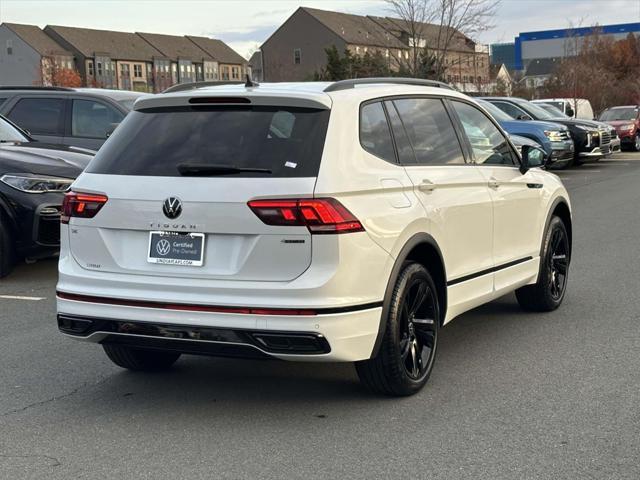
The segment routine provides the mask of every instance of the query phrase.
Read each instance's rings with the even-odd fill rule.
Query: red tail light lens
[[[65,194],[63,201],[61,219],[61,223],[68,224],[70,217],[93,218],[107,201],[108,197],[104,195],[88,194],[69,192]]]
[[[348,233],[364,231],[362,224],[350,211],[334,198],[320,198],[318,199],[271,200],[256,200],[248,202],[248,207],[266,224],[284,226],[306,226],[311,233],[318,234],[331,234]]]

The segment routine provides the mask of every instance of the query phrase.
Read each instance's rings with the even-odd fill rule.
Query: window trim
[[[450,105],[451,113],[455,116],[457,128],[458,128],[463,136],[463,140],[471,156],[472,164],[478,167],[485,167],[492,168],[496,167],[505,168],[515,168],[519,169],[521,165],[521,158],[517,148],[513,144],[509,136],[495,120],[491,116],[486,114],[479,106],[474,104],[474,103],[461,98],[446,98]],[[516,159],[516,165],[489,164],[477,163],[474,155],[472,146],[465,131],[461,121],[453,105],[454,102],[466,104],[477,110],[481,113],[494,125],[507,141],[507,143]]]

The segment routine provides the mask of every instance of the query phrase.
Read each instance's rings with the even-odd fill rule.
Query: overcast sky
[[[186,35],[184,34],[211,36],[224,40],[241,54],[247,56],[259,45],[300,6],[306,6],[358,14],[392,15],[384,0],[154,0],[0,0],[0,21],[35,24],[42,27],[48,24],[105,29]],[[640,0],[502,0],[495,22],[496,28],[482,34],[477,40],[486,43],[511,41],[521,31],[527,31],[566,28],[570,23],[583,25],[640,22]]]

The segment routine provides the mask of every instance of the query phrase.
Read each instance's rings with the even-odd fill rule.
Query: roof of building
[[[8,28],[40,54],[44,56],[49,55],[67,55],[71,57],[72,53],[65,49],[45,33],[38,26],[34,25],[2,23]]]
[[[187,59],[196,62],[201,62],[204,60],[215,60],[209,53],[200,48],[186,37],[170,35],[150,33],[142,33],[138,32],[137,34],[159,51],[166,57],[173,59]]]
[[[301,9],[316,19],[349,44],[375,46],[391,48],[406,48],[408,47],[395,36],[369,17],[330,11],[321,10],[307,7],[301,7]]]
[[[161,53],[140,37],[133,33],[60,26],[49,26],[45,26],[45,31],[53,31],[72,45],[85,57],[92,57],[96,54],[107,54],[114,59],[145,61],[150,61],[155,57],[163,57]]]
[[[443,45],[446,32],[450,32],[451,40],[447,50],[454,51],[459,51],[472,53],[475,52],[475,43],[461,32],[451,27],[442,27],[436,24],[417,22],[415,27],[418,31],[419,35],[425,40],[428,47],[437,47],[439,42]],[[378,17],[370,16],[369,18],[378,23],[388,31],[399,37],[404,34],[408,36],[411,28],[408,22],[401,19],[389,17]]]
[[[533,76],[546,76],[552,74],[561,62],[561,58],[557,58],[549,58],[537,59],[533,60],[527,65],[525,70],[524,77]]]
[[[238,64],[242,65],[247,63],[247,60],[226,44],[223,41],[206,37],[192,36],[187,36],[185,37],[198,47],[210,55],[212,58],[220,63],[227,64]]]

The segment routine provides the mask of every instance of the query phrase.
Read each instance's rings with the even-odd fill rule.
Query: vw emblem
[[[182,211],[182,204],[180,199],[176,197],[169,197],[164,201],[163,206],[163,212],[167,218],[172,219],[179,217]]]
[[[169,241],[165,239],[161,239],[156,245],[156,250],[158,254],[162,256],[166,256],[169,252],[171,248],[170,242]]]

